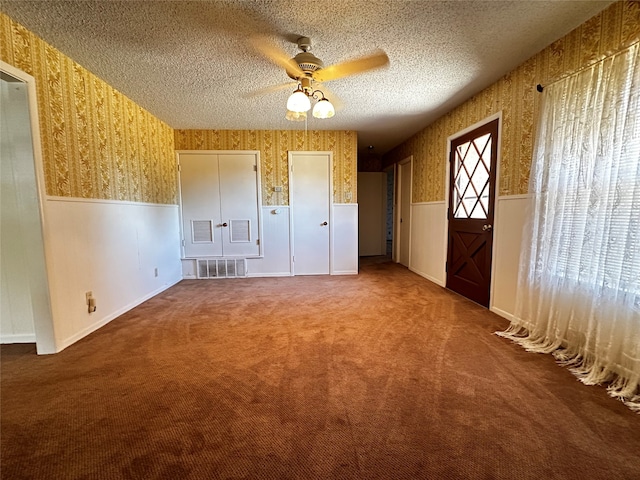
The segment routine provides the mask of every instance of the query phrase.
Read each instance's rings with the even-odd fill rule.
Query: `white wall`
[[[496,215],[494,225],[494,252],[492,278],[492,286],[490,302],[490,309],[496,313],[510,320],[515,310],[515,300],[517,289],[517,281],[522,237],[522,233],[527,213],[528,195],[498,196],[496,203]]]
[[[56,346],[59,351],[92,332],[128,310],[157,294],[181,280],[182,276],[180,261],[178,206],[164,205],[48,197],[45,203],[45,237],[50,278],[51,304],[54,321]],[[92,290],[97,306],[96,312],[88,313],[85,294]]]
[[[331,263],[331,275],[345,275],[358,273],[358,204],[333,204],[333,213],[332,220],[333,224],[331,244],[331,250],[332,254]]]
[[[447,236],[446,227],[447,229],[446,219],[447,211],[445,201],[439,202],[417,203],[411,204],[411,236],[410,243],[411,247],[409,269],[441,286],[445,286],[446,282],[445,263],[446,265],[447,247],[446,240]]]
[[[46,321],[51,322],[44,257],[44,248],[31,134],[27,88],[25,83],[0,80],[0,154],[1,158],[0,241],[1,288],[0,343],[34,343],[36,339],[34,318],[44,316]]]

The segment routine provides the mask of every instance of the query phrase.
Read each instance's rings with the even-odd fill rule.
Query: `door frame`
[[[293,260],[295,255],[294,229],[293,214],[295,206],[292,200],[293,185],[295,181],[295,175],[291,168],[293,164],[291,158],[298,154],[305,155],[328,156],[329,164],[329,226],[329,274],[334,275],[333,262],[334,228],[333,227],[333,208],[334,204],[333,193],[334,182],[333,181],[333,168],[334,164],[333,157],[333,151],[305,151],[289,150],[287,153],[289,184],[289,207],[290,211],[289,218],[290,246],[290,268],[291,276],[295,276],[295,265]]]
[[[448,212],[450,200],[450,175],[451,163],[449,160],[451,157],[451,145],[454,140],[482,126],[497,119],[498,121],[498,139],[495,176],[494,213],[493,225],[492,229],[493,239],[492,244],[491,274],[489,293],[489,304],[487,308],[491,310],[493,305],[495,276],[496,252],[497,243],[495,236],[497,230],[496,226],[499,221],[499,208],[498,208],[500,177],[503,114],[502,110],[475,123],[470,126],[447,137],[447,148],[445,176],[445,223],[443,243],[444,253],[444,262],[442,270],[444,279],[446,285],[447,275],[447,269],[449,237],[449,217]]]
[[[400,263],[402,238],[401,233],[401,224],[400,220],[402,213],[401,201],[402,189],[402,182],[401,165],[410,164],[409,187],[409,212],[408,253],[408,267],[410,270],[411,262],[411,237],[412,225],[411,210],[413,187],[413,154],[395,164],[394,189],[394,226],[393,251],[393,259],[396,263]]]
[[[48,308],[48,312],[40,312],[34,315],[34,328],[37,354],[50,354],[58,352],[55,336],[55,312],[53,308],[51,286],[54,269],[52,261],[53,257],[49,240],[50,236],[45,212],[46,188],[42,148],[36,85],[36,81],[34,77],[19,69],[5,62],[0,60],[0,71],[21,81],[26,85],[30,124],[38,208],[42,235],[44,255],[44,267],[47,285],[46,292]]]

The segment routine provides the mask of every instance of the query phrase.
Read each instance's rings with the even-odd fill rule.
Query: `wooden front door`
[[[447,276],[446,287],[488,308],[491,279],[491,270],[496,169],[498,141],[498,121],[497,119],[451,141],[449,206],[448,215],[449,226],[448,241]]]

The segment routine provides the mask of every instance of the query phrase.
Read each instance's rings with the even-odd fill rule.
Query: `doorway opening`
[[[398,163],[397,167],[395,203],[396,207],[395,214],[395,236],[394,238],[395,254],[394,258],[396,262],[401,264],[406,267],[410,267],[410,255],[411,211],[412,189],[412,157],[408,157]]]
[[[56,352],[45,255],[43,211],[44,182],[36,102],[35,80],[29,75],[5,63],[0,61],[0,148],[2,184],[0,206],[0,261],[2,265],[0,285],[1,294],[0,343],[35,343],[38,354]]]

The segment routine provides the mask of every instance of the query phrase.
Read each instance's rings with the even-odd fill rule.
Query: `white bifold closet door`
[[[257,153],[213,153],[179,152],[182,221],[185,258],[195,258],[209,256],[226,256],[243,257],[260,255],[259,236],[259,183],[257,163]]]

